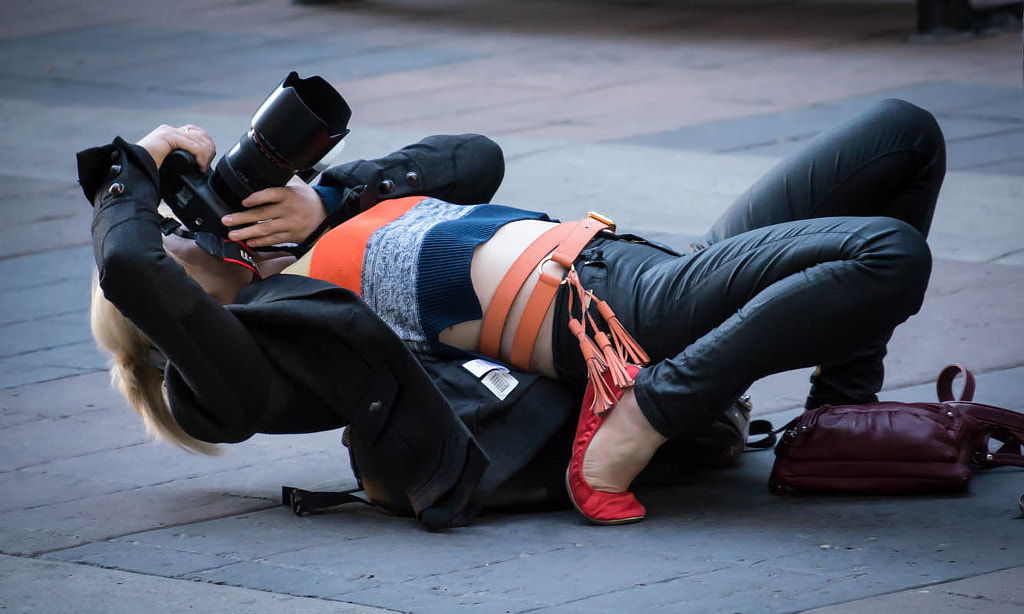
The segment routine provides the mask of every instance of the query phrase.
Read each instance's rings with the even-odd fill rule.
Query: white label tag
[[[500,400],[504,400],[508,395],[518,384],[518,380],[506,371],[502,369],[494,369],[489,372],[483,377],[481,381],[485,387],[489,390]]]
[[[491,392],[500,400],[504,400],[508,395],[519,383],[515,377],[509,374],[508,369],[502,365],[482,359],[474,359],[463,364],[462,367],[472,374]]]
[[[474,359],[463,364],[462,367],[479,379],[487,373],[496,369],[503,371],[508,371],[504,366],[481,359]]]

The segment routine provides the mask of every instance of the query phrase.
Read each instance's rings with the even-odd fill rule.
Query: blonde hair
[[[124,316],[104,295],[99,285],[98,272],[94,271],[92,282],[90,320],[92,333],[99,346],[111,354],[111,385],[122,393],[133,410],[142,417],[147,431],[155,437],[190,452],[214,456],[223,454],[223,449],[219,446],[198,440],[190,436],[177,424],[170,410],[164,388],[164,373],[149,363],[150,348],[154,346],[143,332]]]

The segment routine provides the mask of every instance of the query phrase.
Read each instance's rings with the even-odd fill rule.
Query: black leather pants
[[[797,154],[781,162],[740,197],[704,237],[705,248],[680,257],[653,246],[611,238],[595,238],[576,262],[584,285],[608,303],[653,359],[637,376],[636,395],[641,408],[653,427],[671,439],[699,432],[756,380],[772,373],[818,365],[806,405],[871,402],[882,386],[884,350],[894,328],[919,310],[931,270],[930,253],[925,241],[945,170],[945,148],[941,131],[931,114],[904,101],[886,100],[847,123],[818,136]],[[566,330],[567,308],[564,291],[556,303],[555,362],[562,379],[581,381],[585,376],[577,344]]]

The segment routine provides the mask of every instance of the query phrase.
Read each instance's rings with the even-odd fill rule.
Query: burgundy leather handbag
[[[768,485],[772,492],[782,494],[788,489],[803,491],[898,494],[951,491],[965,488],[972,476],[972,466],[1024,465],[1024,414],[1001,408],[972,402],[975,386],[973,374],[962,365],[954,364],[943,369],[937,381],[938,403],[880,402],[862,405],[824,406],[807,411],[783,428],[784,433],[776,449],[776,458]],[[952,382],[959,373],[964,373],[965,382],[959,400],[953,399]]]

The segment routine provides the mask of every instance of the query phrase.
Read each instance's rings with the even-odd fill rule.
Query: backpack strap
[[[773,448],[777,441],[777,434],[785,429],[786,425],[778,429],[774,429],[772,422],[762,419],[750,421],[748,436],[745,442],[745,452],[765,450]],[[754,439],[755,436],[761,436],[761,439]]]
[[[290,507],[295,514],[301,516],[316,513],[321,513],[338,506],[350,503],[359,503],[372,506],[375,505],[368,500],[355,494],[362,491],[359,487],[341,491],[308,491],[293,487],[282,486],[282,505]]]

